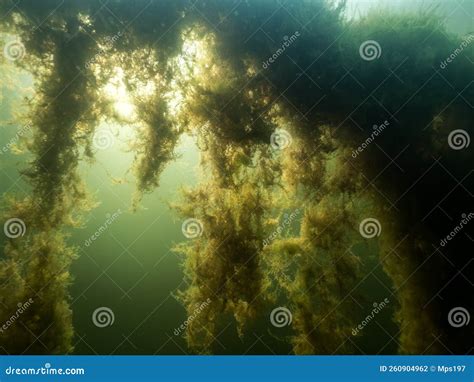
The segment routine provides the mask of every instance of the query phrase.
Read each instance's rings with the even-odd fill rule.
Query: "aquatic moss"
[[[255,319],[265,301],[267,284],[261,266],[262,260],[261,255],[265,233],[265,224],[271,204],[271,194],[262,184],[260,180],[263,174],[268,177],[268,149],[258,153],[267,158],[263,159],[251,167],[237,158],[245,154],[238,148],[228,145],[223,154],[208,160],[204,165],[214,169],[213,173],[222,174],[227,178],[223,180],[220,175],[193,190],[188,190],[184,195],[184,202],[176,207],[183,218],[193,218],[198,220],[202,226],[202,235],[189,244],[183,244],[175,249],[184,255],[184,265],[189,287],[179,294],[190,316],[197,305],[209,299],[210,303],[187,328],[186,337],[191,348],[199,352],[210,352],[225,313],[230,314],[237,324],[239,335],[243,336],[246,323]],[[210,152],[214,152],[212,146],[216,145],[214,149],[223,148],[218,139],[211,143]],[[231,168],[233,172],[224,171],[220,168]]]
[[[191,286],[180,295],[189,315],[208,298],[212,301],[186,331],[189,346],[198,351],[211,351],[213,339],[223,315],[232,315],[242,336],[247,322],[264,313],[266,304],[282,294],[294,311],[294,352],[303,353],[352,352],[343,341],[351,326],[351,304],[344,299],[360,279],[360,261],[349,250],[359,239],[357,231],[362,205],[368,205],[390,234],[380,239],[381,258],[395,288],[400,308],[395,316],[401,328],[400,351],[408,353],[443,352],[442,346],[432,344],[431,334],[448,334],[441,302],[429,296],[447,283],[468,260],[463,241],[445,250],[453,265],[452,270],[441,257],[433,257],[429,243],[443,235],[444,226],[436,219],[425,219],[431,208],[445,198],[452,188],[442,167],[437,165],[409,195],[404,194],[433,162],[431,153],[445,155],[447,134],[456,127],[471,131],[473,88],[465,85],[472,82],[472,45],[443,71],[435,69],[463,40],[448,34],[434,10],[414,15],[374,12],[356,22],[343,21],[344,2],[313,1],[285,2],[284,9],[277,0],[235,3],[231,1],[111,1],[107,5],[116,17],[105,17],[98,1],[71,1],[63,8],[60,1],[23,0],[12,8],[12,1],[0,1],[1,30],[21,37],[28,58],[17,63],[34,74],[38,97],[30,102],[34,140],[29,148],[34,158],[23,171],[32,188],[30,197],[10,200],[5,215],[24,219],[29,233],[19,241],[7,240],[0,269],[2,303],[0,318],[8,318],[17,303],[35,294],[37,301],[20,320],[31,331],[10,330],[1,344],[10,352],[65,353],[72,351],[71,313],[68,304],[69,265],[76,252],[67,245],[66,229],[79,225],[81,213],[91,207],[76,170],[80,160],[94,158],[93,131],[103,118],[127,124],[115,115],[100,90],[112,78],[114,66],[122,68],[128,90],[136,106],[140,135],[135,146],[138,197],[157,188],[161,171],[175,157],[174,148],[182,132],[196,135],[209,176],[197,189],[187,192],[178,210],[182,215],[203,221],[203,237],[178,248],[185,256],[185,271]],[[300,232],[263,249],[263,242],[283,209],[292,205],[304,209]],[[367,138],[373,125],[389,120],[390,128],[354,162],[349,153]],[[288,129],[294,138],[291,148],[278,155],[269,149],[270,136],[276,127]],[[382,56],[372,63],[360,59],[359,47],[365,40],[376,40],[382,47]],[[465,152],[445,158],[457,179],[462,178],[473,153]],[[266,70],[260,67],[295,32],[301,34],[288,51]],[[458,216],[470,202],[469,196],[458,192],[443,208]],[[452,351],[464,353],[467,345],[446,335],[442,340]],[[457,281],[444,291],[446,298],[456,302],[462,282]],[[402,154],[397,161],[404,175],[393,173],[386,158]],[[373,186],[396,202],[394,207],[369,186],[368,179],[378,179]],[[151,82],[155,87],[151,95],[140,96],[141,84]],[[118,33],[122,34],[104,54],[103,45]],[[47,350],[33,341],[40,333]],[[291,277],[280,274],[292,262]],[[136,15],[143,4],[148,9]]]

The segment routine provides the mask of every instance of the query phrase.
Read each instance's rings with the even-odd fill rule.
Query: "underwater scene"
[[[474,1],[467,0],[0,0],[0,354],[170,355],[201,354],[329,355],[348,354],[473,354],[473,261],[474,221],[473,201],[474,55]]]

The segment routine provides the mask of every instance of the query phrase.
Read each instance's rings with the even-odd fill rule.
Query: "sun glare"
[[[126,121],[130,121],[134,120],[136,116],[136,112],[135,107],[131,101],[130,97],[127,91],[124,81],[124,72],[122,68],[116,67],[114,70],[115,74],[110,80],[108,84],[104,88],[104,92],[109,99],[113,102],[113,106],[114,110],[118,117]]]

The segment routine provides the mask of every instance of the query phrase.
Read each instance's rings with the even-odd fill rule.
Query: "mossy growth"
[[[210,353],[222,316],[232,315],[242,337],[249,322],[264,314],[279,299],[286,299],[294,314],[294,335],[290,340],[297,354],[353,352],[347,337],[353,324],[350,297],[361,280],[364,258],[352,254],[352,247],[361,241],[357,225],[368,212],[378,217],[387,234],[380,239],[379,251],[398,298],[399,307],[396,318],[401,327],[400,350],[408,353],[441,351],[430,344],[430,333],[447,333],[434,304],[418,315],[417,310],[450,276],[436,277],[444,262],[434,258],[425,269],[418,270],[431,251],[428,244],[443,228],[434,220],[419,226],[427,210],[449,192],[449,185],[437,184],[441,172],[430,172],[412,196],[398,199],[393,213],[385,208],[387,194],[400,195],[418,179],[419,170],[432,164],[431,152],[444,154],[446,145],[440,144],[456,126],[472,130],[474,89],[472,85],[472,44],[442,72],[437,67],[463,40],[447,33],[435,11],[399,15],[378,11],[354,22],[343,19],[345,2],[315,1],[285,2],[285,8],[276,0],[255,2],[207,1],[113,1],[106,4],[115,17],[103,17],[101,2],[76,0],[60,7],[61,1],[20,1],[13,7],[10,1],[0,1],[0,31],[18,36],[28,54],[16,63],[34,76],[36,97],[28,101],[34,136],[29,148],[33,158],[22,170],[32,189],[27,198],[9,198],[4,216],[21,218],[29,229],[23,239],[7,241],[0,267],[0,321],[6,321],[20,301],[35,300],[14,328],[2,335],[1,345],[11,353],[71,353],[73,333],[67,286],[72,282],[68,267],[78,253],[68,243],[68,230],[81,224],[81,219],[93,205],[76,171],[80,161],[94,158],[93,136],[100,121],[131,122],[113,112],[113,103],[102,91],[119,74],[135,107],[139,136],[131,148],[137,154],[134,166],[137,181],[136,208],[142,195],[159,187],[159,175],[175,155],[175,147],[182,133],[197,136],[205,176],[195,189],[186,191],[176,210],[184,217],[199,219],[203,229],[201,238],[176,247],[184,256],[184,268],[189,287],[178,294],[189,315],[204,302],[210,300],[185,333],[191,350]],[[303,212],[296,232],[265,245],[283,211],[298,208]],[[371,145],[357,162],[350,154],[366,138],[372,126],[388,120],[392,126],[378,138],[377,145]],[[366,40],[376,40],[383,52],[378,60],[361,60],[360,46]],[[276,63],[262,70],[262,65],[295,31],[300,35]],[[291,146],[280,152],[269,143],[278,128],[291,134]],[[405,170],[403,177],[380,177],[387,167],[387,155]],[[462,153],[463,164],[457,166],[460,176],[467,163],[472,163],[472,151]],[[458,213],[467,202],[459,197],[448,206]],[[451,349],[462,351],[465,345],[447,341]],[[404,248],[400,262],[392,254]],[[403,227],[411,227],[406,241]],[[461,266],[466,259],[459,257],[455,264]],[[41,334],[43,346],[34,341]],[[424,327],[423,336],[413,336]],[[147,5],[143,13],[134,12]]]

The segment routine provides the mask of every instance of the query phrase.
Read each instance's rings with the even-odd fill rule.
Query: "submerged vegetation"
[[[239,337],[245,335],[247,324],[264,315],[278,301],[284,301],[293,314],[291,343],[296,354],[354,353],[349,337],[356,322],[352,294],[368,272],[364,257],[354,254],[354,245],[368,248],[359,232],[359,222],[374,216],[384,229],[374,248],[392,282],[397,306],[396,321],[400,328],[399,351],[405,353],[467,352],[469,344],[451,333],[445,319],[447,306],[433,297],[469,260],[462,239],[434,257],[431,242],[444,234],[444,226],[430,212],[454,188],[450,178],[463,179],[473,159],[472,150],[452,151],[446,141],[454,129],[472,131],[474,94],[471,45],[441,72],[439,65],[462,41],[462,37],[449,34],[434,9],[415,14],[390,14],[378,10],[355,22],[344,19],[344,1],[257,1],[205,0],[110,1],[106,4],[91,0],[60,1],[0,0],[0,33],[17,38],[26,55],[15,63],[35,77],[35,97],[27,100],[32,133],[27,145],[34,158],[21,170],[32,188],[29,197],[9,197],[3,215],[24,220],[27,230],[23,237],[7,240],[0,266],[0,322],[6,322],[19,303],[33,297],[34,303],[18,319],[22,322],[3,333],[0,345],[10,353],[71,353],[73,334],[68,292],[70,264],[77,254],[67,243],[69,228],[80,226],[83,218],[94,205],[76,171],[81,160],[94,160],[94,137],[101,122],[136,123],[139,135],[133,145],[137,192],[133,203],[136,208],[143,194],[156,190],[164,167],[175,158],[175,148],[182,133],[196,137],[206,175],[195,189],[187,189],[176,208],[183,218],[196,218],[202,223],[202,236],[175,248],[183,255],[188,288],[178,294],[190,316],[205,301],[210,301],[185,329],[189,347],[199,353],[213,352],[213,342],[225,315],[234,317]],[[302,210],[301,219],[294,233],[263,246],[285,211]],[[459,186],[443,207],[452,216],[462,215],[472,199]],[[385,120],[390,124],[357,159],[350,154]],[[362,59],[359,48],[364,41],[376,41],[382,50],[376,60]],[[457,279],[442,291],[444,300],[459,301],[465,282]],[[296,36],[283,54],[278,53],[274,63],[262,67],[289,36]],[[288,141],[281,147],[270,144],[277,133]],[[436,161],[442,156],[451,172],[450,176]]]

